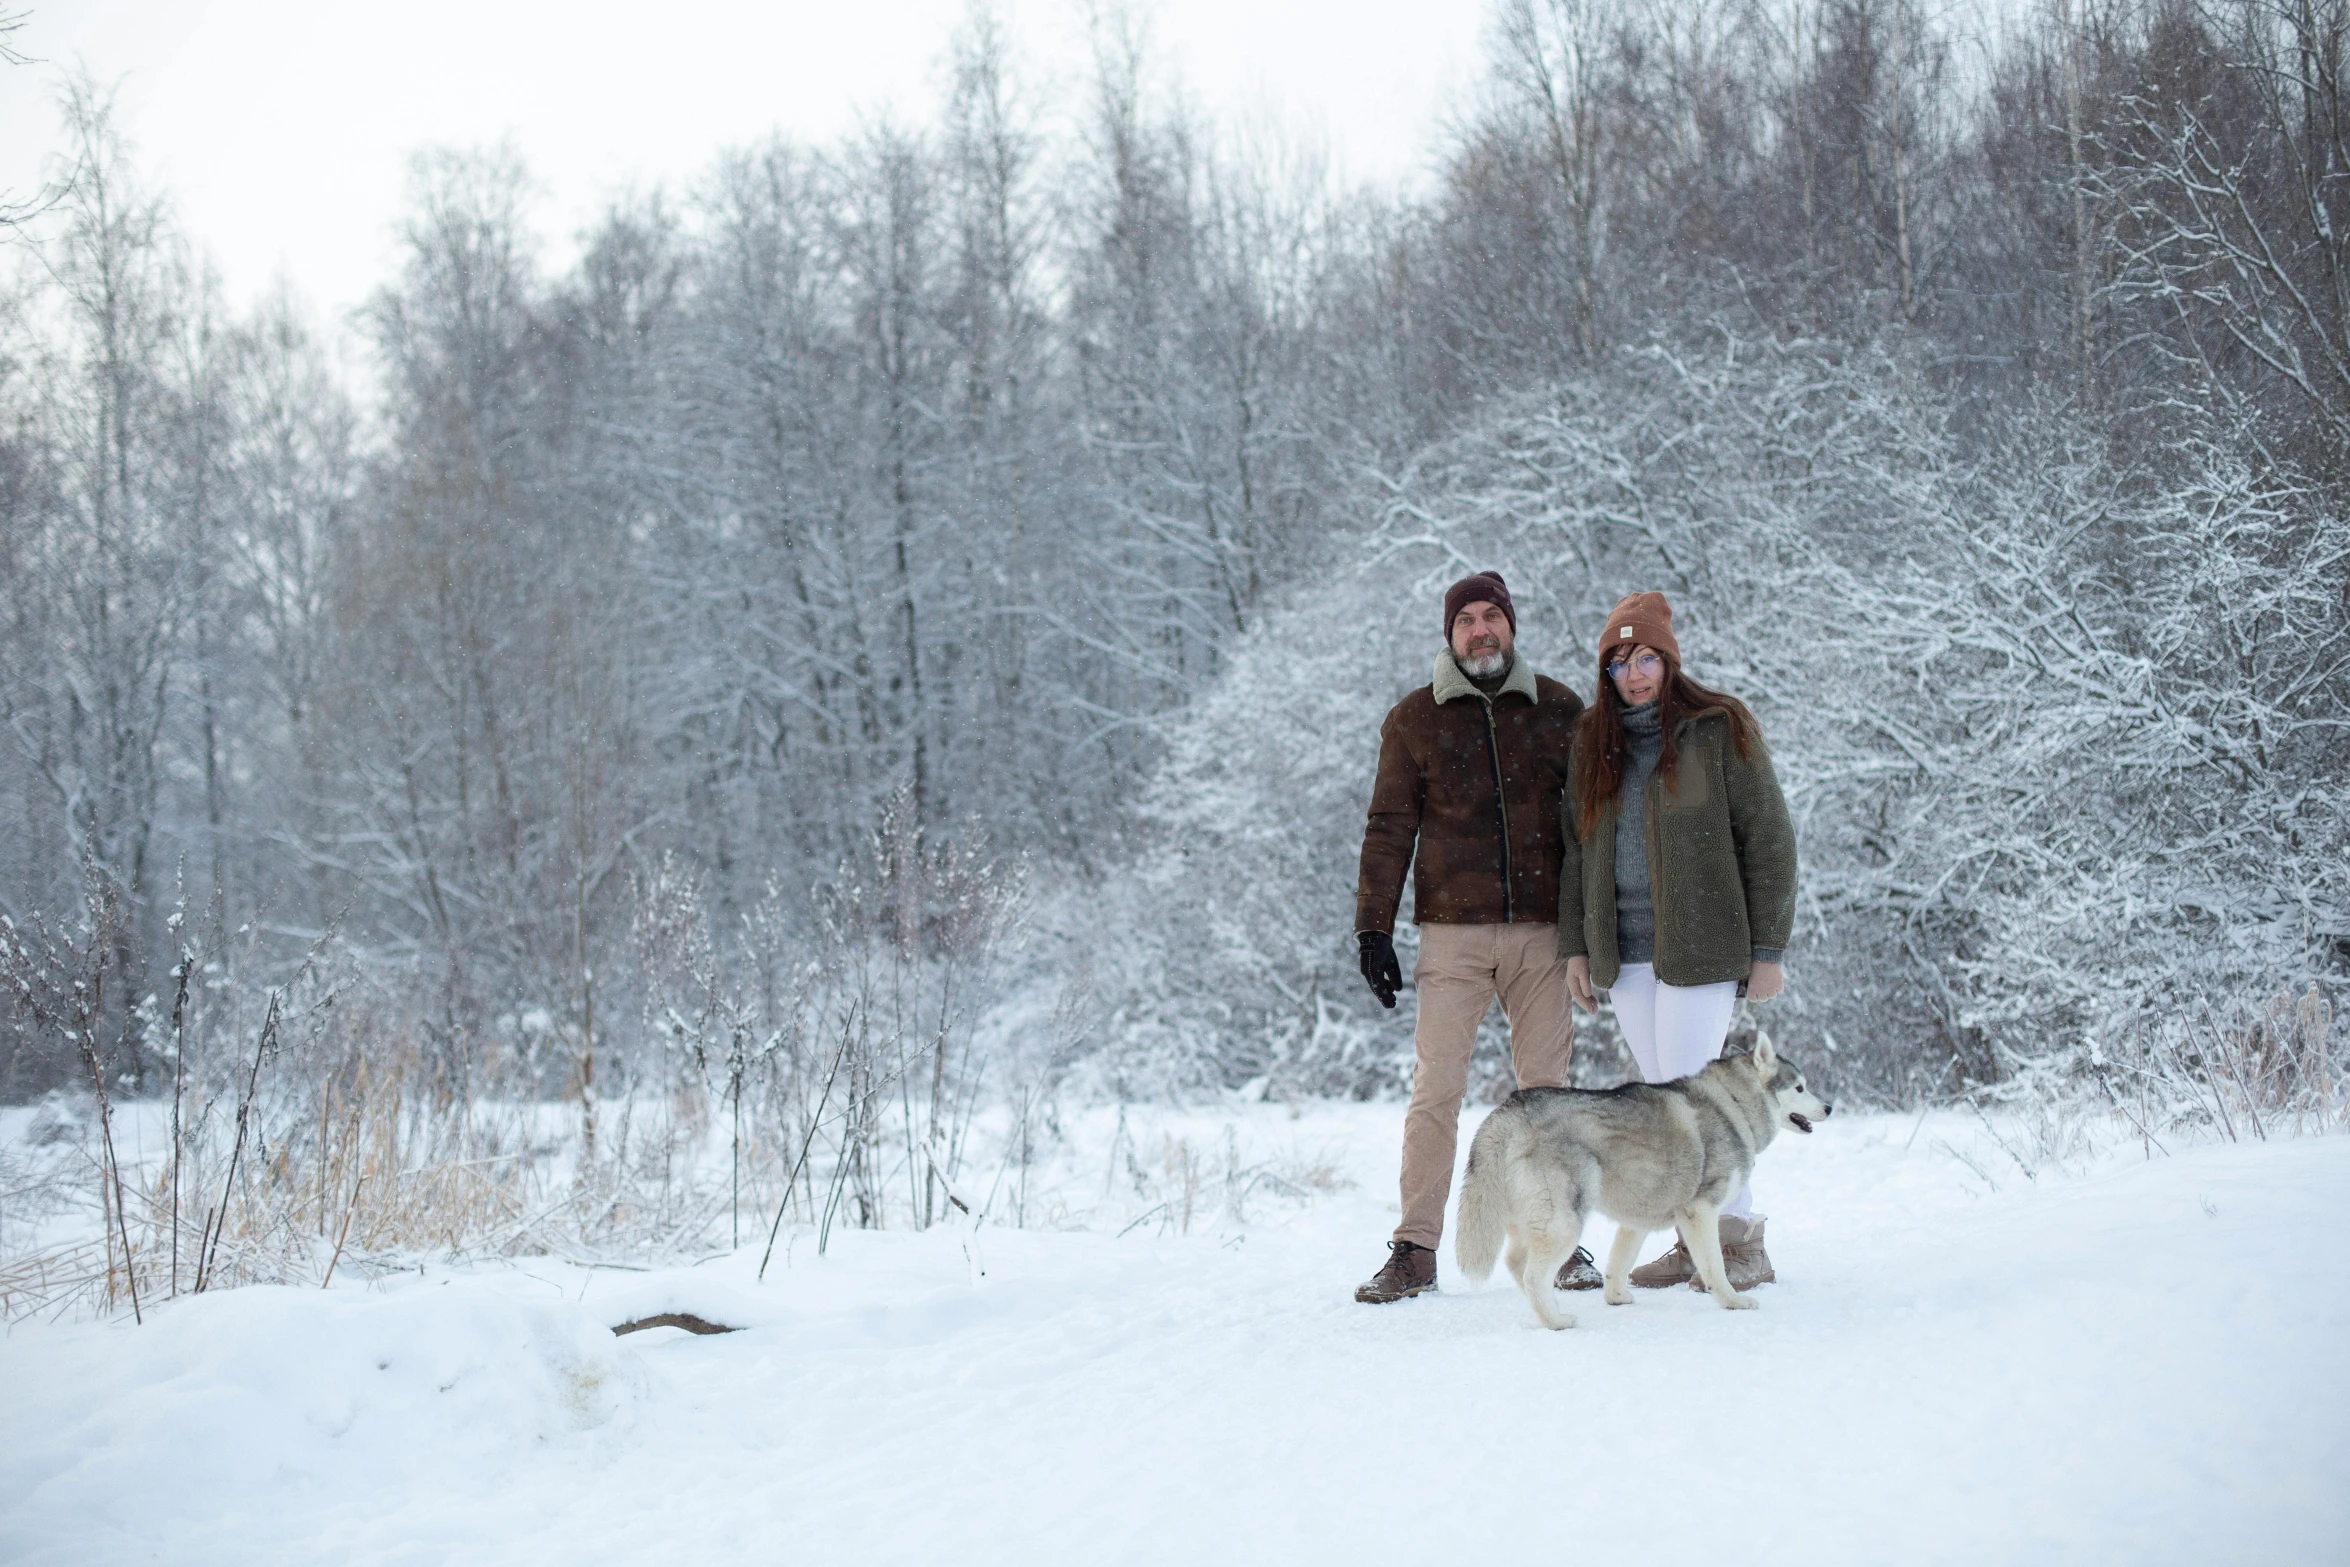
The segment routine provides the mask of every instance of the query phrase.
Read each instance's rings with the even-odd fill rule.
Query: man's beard
[[[1502,673],[1509,667],[1510,654],[1504,650],[1495,649],[1485,653],[1468,657],[1456,657],[1456,662],[1462,673],[1472,679],[1486,679]]]

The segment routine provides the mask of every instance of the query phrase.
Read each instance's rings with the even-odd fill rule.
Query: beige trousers
[[[1423,924],[1414,972],[1417,991],[1414,1086],[1405,1122],[1401,1176],[1401,1221],[1393,1237],[1434,1249],[1441,1237],[1456,1155],[1459,1113],[1478,1029],[1497,996],[1509,1023],[1512,1065],[1519,1087],[1566,1087],[1573,1028],[1564,959],[1557,955],[1552,923],[1504,924]]]

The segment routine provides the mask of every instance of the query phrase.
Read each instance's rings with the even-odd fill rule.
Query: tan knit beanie
[[[1670,606],[1660,592],[1640,592],[1627,595],[1614,606],[1601,637],[1600,660],[1603,668],[1618,650],[1646,644],[1667,655],[1677,664],[1680,660],[1680,651],[1673,632]]]

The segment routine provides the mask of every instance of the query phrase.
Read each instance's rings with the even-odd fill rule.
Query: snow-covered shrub
[[[1094,1067],[1103,1087],[1124,1096],[1232,1085],[1263,1076],[1276,1094],[1377,1093],[1409,1079],[1409,1011],[1383,1018],[1355,972],[1352,918],[1357,856],[1385,708],[1427,678],[1441,616],[1432,599],[1415,617],[1412,575],[1351,569],[1300,592],[1234,647],[1224,675],[1171,729],[1166,758],[1137,806],[1140,847],[1134,863],[1079,896],[1072,939],[1094,951],[1092,970],[1116,1019],[1112,1051]]]

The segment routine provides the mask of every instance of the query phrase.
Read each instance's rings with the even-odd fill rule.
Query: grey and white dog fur
[[[1619,1224],[1605,1267],[1605,1299],[1611,1306],[1631,1303],[1627,1274],[1646,1235],[1668,1227],[1677,1229],[1706,1288],[1725,1309],[1750,1309],[1756,1301],[1731,1289],[1724,1271],[1718,1228],[1721,1205],[1748,1180],[1757,1157],[1784,1124],[1806,1133],[1833,1108],[1809,1092],[1802,1075],[1758,1033],[1751,1050],[1735,1050],[1688,1077],[1659,1085],[1634,1083],[1603,1091],[1550,1088],[1520,1089],[1486,1118],[1473,1140],[1456,1222],[1456,1257],[1471,1280],[1486,1278],[1507,1237],[1507,1264],[1545,1327],[1573,1327],[1575,1318],[1559,1308],[1552,1278],[1575,1249],[1588,1214],[1595,1210]]]

